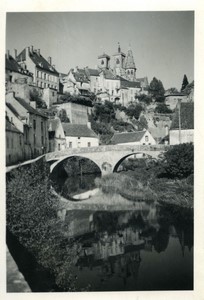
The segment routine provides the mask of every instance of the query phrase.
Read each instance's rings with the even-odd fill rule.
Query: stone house
[[[90,124],[91,123],[87,123],[87,125],[78,124],[62,123],[63,128],[66,139],[66,147],[69,148],[74,148],[93,147],[97,147],[99,144],[99,139],[95,132],[91,129]]]
[[[73,69],[70,70],[67,75],[62,77],[62,82],[64,86],[63,89],[64,92],[67,92],[71,94],[72,95],[89,95],[90,91],[90,85],[89,80],[84,69],[79,69],[77,66],[75,70]]]
[[[6,163],[7,167],[9,165],[15,164],[19,162],[24,160],[24,150],[23,139],[24,137],[22,132],[16,128],[16,126],[10,122],[8,117],[6,117],[6,122],[5,126],[6,132]]]
[[[66,140],[62,124],[59,118],[55,118],[53,119],[49,119],[48,122],[48,127],[49,145],[49,152],[52,152],[64,150],[66,147]]]
[[[186,94],[180,93],[176,93],[172,94],[166,94],[165,97],[165,103],[168,107],[169,109],[174,110],[175,110],[176,107],[180,99],[181,99],[181,102],[186,102],[187,98]]]
[[[23,69],[28,70],[33,73],[33,80],[34,84],[38,87],[45,88],[51,88],[56,90],[59,91],[59,74],[56,70],[54,65],[52,63],[52,58],[50,57],[49,56],[47,61],[42,55],[41,56],[40,49],[37,50],[32,47],[27,47],[18,55],[16,57],[17,62],[20,64]]]
[[[110,144],[127,145],[155,145],[156,143],[156,141],[148,130],[145,130],[143,131],[129,132],[115,133],[112,138],[110,142],[112,143]]]
[[[23,99],[15,96],[14,93],[8,93],[6,96],[7,109],[9,107],[7,110],[7,114],[8,118],[14,117],[13,120],[14,125],[21,131],[23,126],[24,142],[25,148],[27,152],[25,153],[26,159],[33,158],[48,152],[48,145],[49,147],[48,138],[48,118],[43,113],[38,111],[35,107],[35,102],[33,101],[29,103]],[[21,120],[21,127],[19,121],[19,120]]]
[[[6,76],[5,80],[6,88],[6,92],[9,92],[14,91],[14,86],[16,85],[31,84],[33,80],[33,74],[31,73],[27,70],[22,68],[20,64],[18,64],[16,60],[10,55],[9,51],[7,51],[7,53],[5,57],[5,69],[6,73],[5,74]],[[15,54],[16,56],[16,52],[15,50]]]
[[[187,143],[194,142],[194,104],[192,103],[180,103],[180,108],[178,103],[172,122],[169,133],[169,137],[170,145],[173,145],[183,143]],[[180,121],[180,129],[179,126],[179,119]]]

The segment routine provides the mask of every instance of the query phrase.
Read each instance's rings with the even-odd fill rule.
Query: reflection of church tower
[[[110,56],[106,55],[108,54],[103,53],[102,55],[98,56],[98,67],[101,69],[109,69]]]
[[[123,71],[122,73],[124,67],[124,63],[126,55],[122,52],[121,51],[120,45],[118,42],[118,51],[117,53],[113,55],[113,68],[115,72],[116,75],[121,76],[123,75]]]
[[[126,59],[124,65],[125,70],[127,77],[130,81],[132,81],[136,80],[136,69],[134,60],[132,50],[129,48]]]

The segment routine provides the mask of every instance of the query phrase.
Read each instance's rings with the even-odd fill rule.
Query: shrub
[[[189,176],[194,173],[194,147],[192,143],[187,143],[185,144],[181,144],[173,146],[173,147],[166,152],[164,153],[163,168],[164,171],[168,177],[173,178],[185,178]]]

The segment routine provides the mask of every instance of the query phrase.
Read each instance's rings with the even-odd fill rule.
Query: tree
[[[143,107],[139,104],[132,104],[128,106],[126,110],[126,116],[127,114],[130,118],[134,118],[133,117],[138,120],[141,112],[143,109]]]
[[[35,101],[36,103],[36,107],[39,108],[47,108],[47,106],[44,100],[42,100],[41,95],[39,91],[37,89],[33,88],[34,89],[30,90],[29,95],[30,101]]]
[[[141,130],[145,129],[143,128],[148,129],[148,123],[144,115],[142,115],[139,120],[139,128],[137,129]]]
[[[162,82],[155,77],[154,77],[150,83],[149,87],[149,91],[152,96],[153,97],[155,98],[159,96],[164,96],[165,91],[163,86]]]
[[[166,91],[170,94],[178,93],[178,92],[177,88],[173,87],[170,88]]]
[[[186,73],[183,78],[183,80],[181,88],[181,92],[184,90],[189,83],[187,78]]]
[[[187,144],[182,144],[176,145],[174,146],[164,153],[164,158],[163,165],[164,171],[167,176],[171,178],[185,178],[194,173],[194,147],[192,143],[185,143]]]
[[[172,110],[168,108],[166,104],[162,103],[159,103],[156,107],[154,112],[157,113],[165,114],[172,113]]]
[[[59,115],[58,115],[61,121],[62,122],[66,123],[70,123],[70,121],[68,117],[65,109],[61,109],[59,112]]]
[[[142,94],[138,96],[137,97],[139,101],[140,102],[144,103],[148,105],[150,104],[152,100],[151,97],[145,94]]]

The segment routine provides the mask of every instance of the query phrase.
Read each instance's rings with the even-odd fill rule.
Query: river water
[[[67,237],[68,239],[72,238],[78,246],[78,250],[75,260],[73,272],[77,276],[76,289],[86,288],[89,284],[92,291],[121,291],[154,290],[189,290],[193,289],[193,216],[191,211],[169,206],[161,206],[155,203],[146,203],[140,210],[134,211],[87,211],[75,210],[67,212],[66,221],[68,226]],[[83,182],[83,191],[94,187],[94,175],[83,176],[83,181],[80,176],[71,181],[67,179],[64,183],[62,189],[69,190],[70,183],[75,182],[71,189],[76,193],[75,187],[80,186]]]
[[[144,205],[140,205],[140,209],[132,211],[97,211],[75,210],[67,211],[65,222],[68,225],[64,240],[67,246],[73,241],[77,246],[76,254],[73,258],[73,265],[72,272],[77,280],[75,284],[77,292],[88,287],[90,291],[140,291],[163,290],[193,290],[193,216],[192,211],[171,206],[162,206],[152,202]],[[64,179],[58,186],[58,191],[68,198],[91,189],[95,189],[94,180],[96,175],[81,176]],[[48,286],[43,290],[41,282],[34,281],[31,268],[29,272],[31,279],[30,287],[32,291],[49,291]],[[45,277],[45,271],[42,276],[46,279],[46,283],[49,287],[49,280],[52,287],[52,291],[57,291],[57,287],[53,289],[53,278]]]

